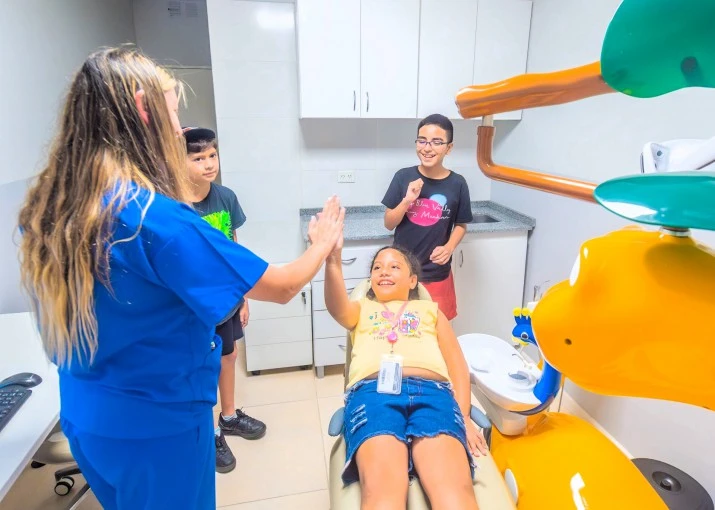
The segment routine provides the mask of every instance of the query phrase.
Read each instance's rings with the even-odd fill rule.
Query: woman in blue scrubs
[[[50,358],[60,367],[61,425],[70,442],[72,453],[104,509],[215,509],[215,461],[212,410],[216,400],[221,344],[214,328],[233,313],[243,298],[286,303],[315,275],[334,246],[343,227],[344,211],[333,197],[310,226],[311,246],[296,262],[274,268],[203,221],[186,202],[184,146],[177,114],[180,91],[171,76],[137,51],[124,48],[103,50],[89,56],[73,79],[60,120],[59,130],[45,167],[28,193],[20,215],[22,278],[33,300],[45,348]]]

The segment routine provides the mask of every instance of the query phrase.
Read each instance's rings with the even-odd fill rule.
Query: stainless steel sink
[[[487,214],[474,214],[473,219],[471,223],[491,223],[498,222],[501,221]]]

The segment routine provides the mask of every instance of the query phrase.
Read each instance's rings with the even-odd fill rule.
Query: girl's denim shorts
[[[411,446],[413,438],[434,437],[443,434],[453,436],[463,444],[469,462],[472,478],[474,477],[474,464],[467,444],[464,418],[454,397],[450,383],[414,377],[408,377],[402,380],[402,389],[399,395],[377,393],[377,379],[367,379],[360,381],[348,389],[345,396],[344,428],[343,432],[346,444],[346,461],[342,476],[345,486],[360,479],[354,457],[358,449],[366,440],[379,435],[389,435],[393,436],[408,446],[408,472],[411,477],[416,476],[412,459]]]

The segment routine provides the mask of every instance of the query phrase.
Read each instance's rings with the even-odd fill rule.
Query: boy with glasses
[[[384,223],[388,230],[395,230],[394,243],[411,251],[422,264],[422,275],[420,279],[447,318],[451,321],[457,314],[457,308],[453,277],[450,266],[452,254],[465,235],[467,224],[473,220],[468,186],[464,177],[444,167],[444,159],[453,147],[453,126],[451,121],[443,115],[433,114],[419,122],[416,143],[416,150],[421,165],[401,169],[395,174],[382,202],[386,209]]]

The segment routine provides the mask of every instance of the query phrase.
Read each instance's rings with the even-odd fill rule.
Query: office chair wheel
[[[54,490],[57,495],[61,496],[65,496],[69,494],[73,487],[75,482],[72,477],[66,476],[68,477],[64,477],[56,483]]]
[[[251,373],[253,376],[257,376],[260,375],[261,371],[259,370],[255,370],[251,371]]]

